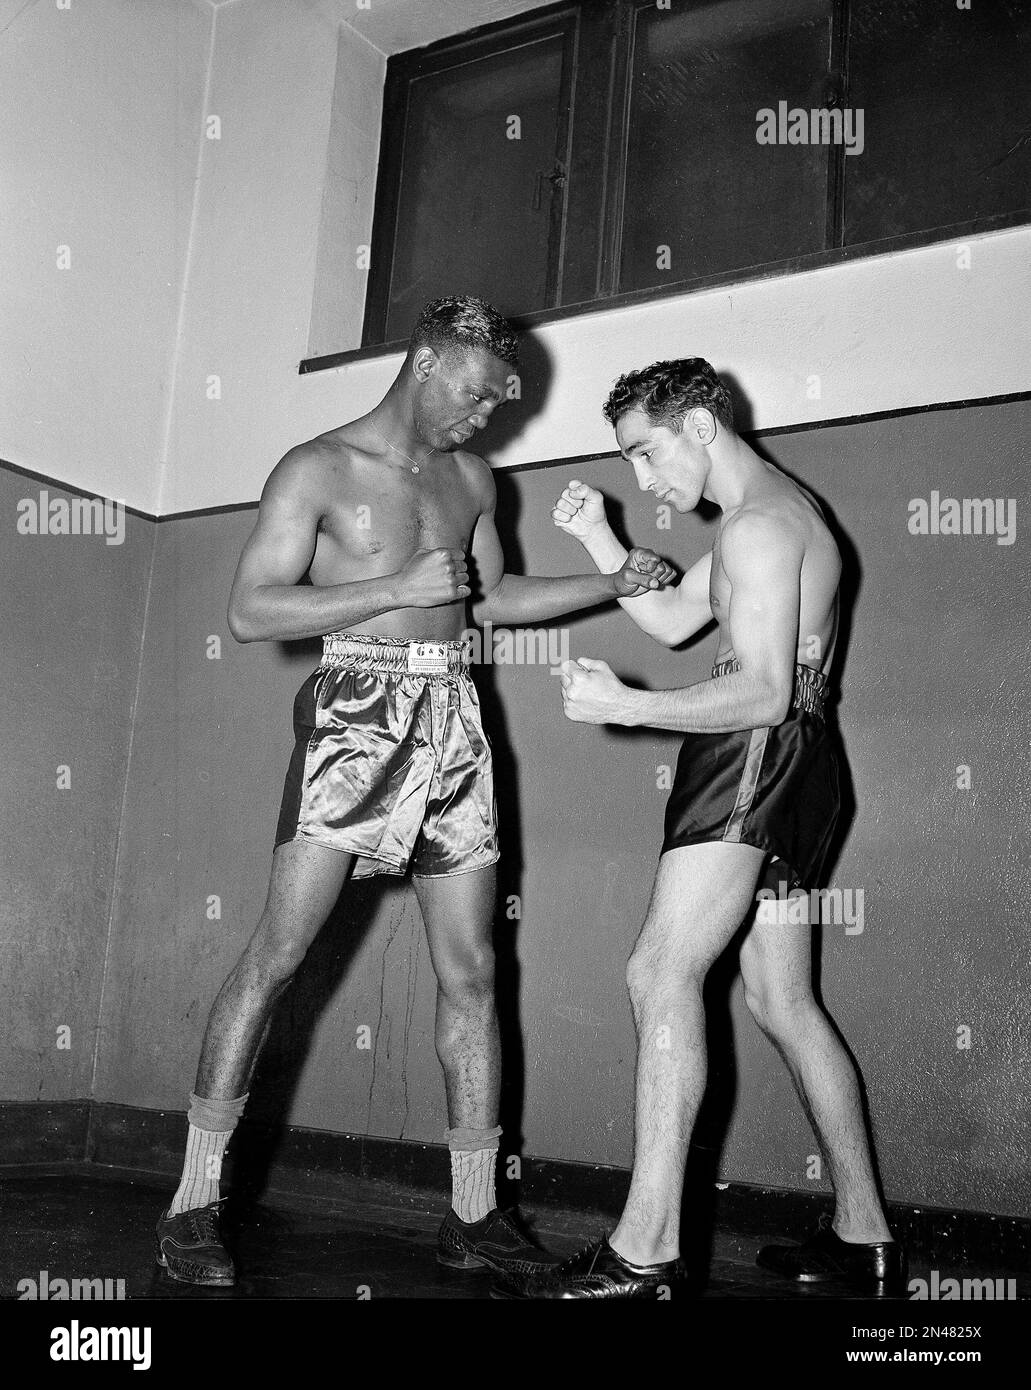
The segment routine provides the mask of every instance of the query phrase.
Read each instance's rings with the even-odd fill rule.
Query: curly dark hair
[[[478,346],[485,349],[498,359],[514,367],[518,367],[518,345],[515,333],[506,319],[485,300],[469,296],[449,296],[428,303],[423,309],[411,335],[409,352],[425,345],[437,350],[443,347],[469,348]]]
[[[606,419],[614,426],[622,415],[636,408],[644,411],[653,422],[680,430],[689,410],[700,406],[710,410],[719,423],[732,430],[734,426],[732,399],[727,387],[706,360],[696,357],[657,362],[646,368],[625,374],[617,380],[603,408]]]

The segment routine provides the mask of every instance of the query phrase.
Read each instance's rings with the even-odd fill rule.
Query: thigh
[[[355,856],[300,839],[280,844],[274,852],[271,878],[265,910],[259,930],[279,940],[299,945],[309,945],[332,911],[355,862]]]
[[[635,957],[674,971],[696,974],[707,970],[723,951],[754,904],[754,896],[765,854],[754,846],[719,841],[671,849],[661,856],[646,919],[635,947]]]
[[[438,976],[450,965],[479,957],[492,949],[493,924],[496,899],[496,867],[491,865],[464,873],[439,876],[413,876],[413,883],[424,921],[431,959]]]
[[[771,900],[758,906],[756,916],[741,945],[740,960],[743,983],[747,994],[773,1004],[790,1002],[808,998],[812,991],[812,928],[808,922],[786,922],[782,911],[780,922],[775,917],[781,902]]]

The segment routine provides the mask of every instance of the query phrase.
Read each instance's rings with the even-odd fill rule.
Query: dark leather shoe
[[[523,1278],[507,1278],[496,1281],[491,1290],[491,1297],[514,1299],[586,1299],[617,1298],[653,1300],[681,1296],[686,1292],[687,1275],[681,1259],[639,1267],[628,1262],[613,1249],[606,1238],[602,1238],[548,1271]]]
[[[907,1292],[908,1261],[904,1247],[898,1242],[857,1243],[845,1242],[833,1231],[830,1215],[825,1213],[820,1219],[817,1229],[803,1244],[795,1246],[770,1245],[760,1249],[756,1261],[759,1266],[783,1277],[800,1282],[842,1281],[880,1296],[904,1296]]]
[[[502,1274],[529,1275],[557,1264],[560,1257],[541,1248],[521,1230],[512,1212],[495,1209],[477,1223],[465,1223],[451,1208],[440,1229],[438,1235],[438,1262],[450,1269],[466,1271],[487,1268]]]
[[[220,1228],[220,1201],[201,1208],[194,1209],[172,1216],[164,1213],[157,1223],[157,1242],[156,1263],[177,1281],[206,1286],[226,1286],[235,1283],[234,1262],[225,1245]]]

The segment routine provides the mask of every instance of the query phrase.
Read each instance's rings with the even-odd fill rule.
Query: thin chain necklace
[[[371,421],[367,422],[381,440],[391,449],[402,457],[406,459],[411,466],[411,473],[416,474],[421,473],[421,465],[386,438]],[[422,461],[424,463],[435,450],[432,447]]]

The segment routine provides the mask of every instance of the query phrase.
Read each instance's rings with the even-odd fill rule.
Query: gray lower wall
[[[122,544],[108,545],[102,534],[19,534],[20,502],[71,502],[71,494],[0,466],[0,730],[0,884],[0,1094],[4,1099],[54,1101],[90,1095],[120,823],[127,771],[154,523],[128,515]]]
[[[1031,405],[1018,401],[779,435],[760,447],[823,497],[849,538],[852,617],[838,715],[852,778],[853,817],[830,883],[863,895],[863,932],[821,929],[823,997],[863,1067],[887,1194],[899,1200],[1021,1215],[1031,1208],[1026,924],[1029,755],[1025,456]],[[37,901],[55,901],[54,865],[91,866],[98,901],[113,887],[113,931],[107,967],[95,1099],[149,1107],[184,1108],[209,1004],[252,929],[264,900],[278,803],[291,744],[291,699],[317,659],[316,650],[235,645],[225,629],[225,603],[236,558],[254,520],[250,511],[138,526],[154,532],[154,571],[117,875],[105,851],[117,825],[129,690],[116,656],[92,717],[111,749],[109,781],[95,783],[83,823],[49,831],[44,847],[25,827],[25,805],[48,811],[34,765],[19,761],[8,812],[25,907],[16,922],[22,973],[4,974],[26,1039],[6,1097],[73,1094],[86,1094],[34,1051],[53,1013],[48,976],[74,941],[83,976],[73,993],[84,1019],[94,1017],[104,962],[84,897],[69,895],[40,938]],[[660,841],[665,792],[657,785],[676,754],[677,736],[572,726],[563,719],[556,680],[546,665],[494,665],[477,673],[496,750],[505,843],[498,928],[499,992],[507,1044],[505,1128],[531,1155],[628,1164],[635,1046],[622,972],[645,910]],[[411,888],[376,882],[348,889],[279,1011],[251,1103],[268,1114],[319,1129],[439,1141],[444,1127],[443,1087],[432,1044],[433,977]],[[713,978],[713,1092],[699,1137],[727,1179],[805,1189],[827,1185],[806,1175],[814,1143],[779,1060],[751,1023],[729,971]],[[550,525],[550,505],[570,475],[586,477],[620,502],[629,534],[686,562],[703,551],[710,525],[693,516],[657,531],[654,501],[637,493],[628,467],[608,460],[498,476],[511,567],[550,574],[581,568],[579,548]],[[602,612],[569,625],[570,653],[606,657],[620,673],[656,686],[680,686],[707,676],[712,636],[679,653],[655,646],[618,612]],[[58,742],[75,706],[65,687],[82,667],[48,632],[20,650],[15,694],[36,696],[11,746],[20,749],[41,721]],[[1011,547],[984,536],[910,536],[907,503],[936,489],[944,496],[1016,498],[1018,537]],[[92,654],[103,635],[128,657],[140,625],[134,587],[144,567],[129,547],[84,562],[118,570],[120,582],[99,583],[77,641]],[[22,571],[35,563],[30,549],[7,557],[28,615],[61,612],[65,640],[78,629],[65,610],[83,584],[74,563],[35,586]],[[54,682],[30,675],[39,660],[56,663]],[[359,1025],[372,1027],[373,1051],[355,1048]],[[956,788],[958,766],[970,765],[972,788]],[[219,896],[221,918],[208,919],[209,896]],[[972,1030],[969,1050],[956,1047],[962,1027]],[[518,920],[503,910],[518,896]]]

